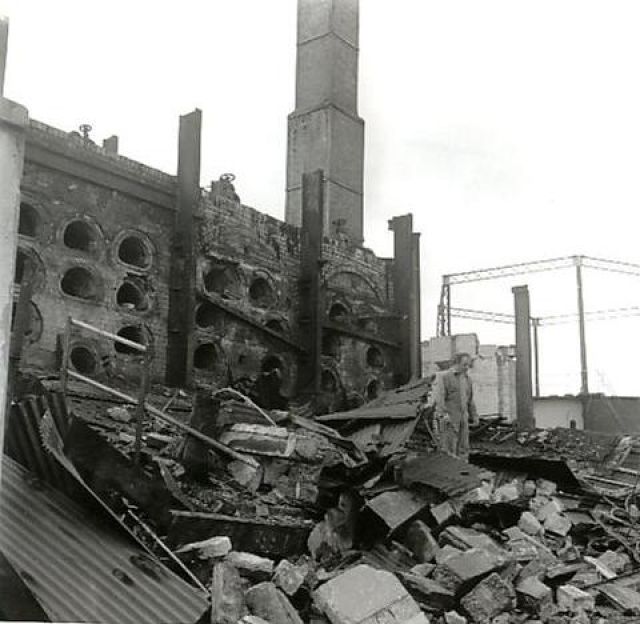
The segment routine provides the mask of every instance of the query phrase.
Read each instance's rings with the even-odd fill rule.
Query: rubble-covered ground
[[[181,426],[147,414],[143,423],[140,453],[136,456],[136,407],[112,401],[79,385],[70,385],[66,398],[71,415],[68,428],[59,432],[45,414],[40,425],[44,448],[63,463],[71,463],[79,478],[164,565],[207,594],[211,607],[202,620],[214,623],[415,624],[422,622],[517,624],[536,621],[560,623],[629,622],[640,619],[640,530],[636,488],[640,473],[623,465],[636,454],[636,440],[569,430],[523,432],[497,421],[484,423],[474,437],[471,464],[433,450],[411,400],[405,402],[408,426],[398,426],[398,411],[393,412],[395,438],[385,447],[370,436],[364,445],[362,431],[385,431],[384,403],[362,417],[339,422],[336,429],[314,420],[304,409],[266,412],[230,394],[202,398],[155,387],[148,401],[204,436],[197,439]]]

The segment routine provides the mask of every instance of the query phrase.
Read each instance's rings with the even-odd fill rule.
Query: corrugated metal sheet
[[[97,622],[120,624],[188,623],[198,621],[207,607],[207,597],[172,573],[159,562],[118,534],[100,526],[98,519],[40,480],[6,455],[3,460],[0,508],[0,548],[52,621]]]

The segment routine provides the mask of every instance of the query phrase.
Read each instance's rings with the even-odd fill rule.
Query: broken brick
[[[248,612],[244,596],[244,589],[239,575],[236,569],[225,561],[219,561],[214,564],[212,575],[211,599],[212,605],[210,624],[234,624]]]
[[[472,620],[478,624],[485,624],[498,615],[515,607],[515,592],[513,586],[494,572],[478,583],[478,584],[460,600],[460,604]]]
[[[430,506],[430,512],[435,521],[438,526],[441,526],[453,519],[456,515],[456,511],[449,501],[446,501],[438,505]]]
[[[453,556],[461,554],[463,551],[459,549],[447,544],[440,549],[437,553],[435,558],[436,564],[440,564],[444,562],[449,558]]]
[[[174,552],[178,554],[183,554],[195,551],[199,559],[206,559],[223,557],[229,553],[232,547],[231,540],[226,536],[215,536],[209,539],[184,545]]]
[[[256,582],[264,581],[272,578],[274,567],[274,562],[269,559],[255,555],[251,553],[232,551],[227,555],[226,560],[235,567],[242,576]]]
[[[432,573],[435,568],[435,564],[429,563],[423,563],[413,566],[409,571],[409,572],[416,575],[425,577],[429,577]]]
[[[553,498],[546,502],[546,503],[535,510],[535,514],[537,518],[540,522],[544,523],[548,517],[553,515],[558,514],[563,512],[563,506],[557,499]]]
[[[553,593],[551,589],[540,580],[534,576],[529,576],[518,583],[516,587],[516,592],[518,604],[521,608],[534,614],[545,620],[553,611],[554,606],[553,601]]]
[[[419,603],[427,605],[432,608],[440,611],[452,609],[455,603],[454,593],[431,579],[421,576],[409,573],[399,573],[399,577],[402,583],[410,593]]]
[[[445,624],[467,624],[467,619],[455,611],[449,611],[444,614],[444,618]]]
[[[544,529],[549,532],[564,537],[570,532],[572,525],[571,520],[567,517],[558,513],[554,513],[548,516],[547,516],[544,522]]]
[[[248,589],[245,596],[248,607],[253,614],[262,618],[271,623],[286,624],[304,624],[299,615],[282,591],[280,591],[272,582],[262,582]]]
[[[596,560],[603,565],[616,574],[621,574],[631,569],[632,563],[629,554],[608,550],[601,555]]]
[[[482,549],[471,549],[456,555],[452,556],[437,566],[433,573],[433,579],[446,588],[457,593],[505,565],[505,559],[499,557],[494,554]]]
[[[572,585],[562,585],[557,589],[556,597],[558,608],[562,611],[577,613],[581,611],[592,611],[595,607],[595,602],[593,596],[586,592]]]
[[[424,522],[418,520],[411,523],[407,531],[405,539],[405,544],[409,549],[417,561],[421,563],[428,563],[434,560],[437,554],[440,549],[430,530]]]
[[[283,559],[276,567],[273,578],[273,582],[289,596],[293,596],[301,587],[309,571],[308,565],[303,565],[297,566],[285,559]]]
[[[518,527],[524,532],[529,535],[535,536],[540,535],[543,531],[543,527],[533,513],[526,511],[522,513],[522,514],[518,523]]]

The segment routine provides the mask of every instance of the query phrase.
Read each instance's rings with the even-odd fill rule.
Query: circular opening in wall
[[[371,367],[378,368],[384,367],[384,359],[381,351],[376,347],[372,346],[367,349],[366,357],[367,365]]]
[[[228,279],[226,275],[225,267],[219,266],[214,266],[203,274],[203,281],[205,289],[209,292],[223,295],[227,287]]]
[[[95,354],[88,348],[84,346],[73,346],[69,354],[69,358],[72,365],[77,372],[84,375],[94,375],[98,366],[98,362]]]
[[[249,296],[253,305],[260,307],[266,307],[272,304],[275,298],[275,294],[269,282],[263,277],[259,277],[254,279],[249,289]]]
[[[61,281],[61,289],[65,294],[87,300],[94,300],[98,298],[99,289],[96,277],[88,269],[81,267],[74,267],[66,271]]]
[[[325,333],[322,338],[322,354],[333,357],[337,357],[339,354],[340,341],[338,337],[334,334],[327,334]]]
[[[203,343],[196,348],[193,359],[194,368],[201,370],[214,370],[217,362],[217,351],[215,345],[212,343]]]
[[[18,249],[16,257],[16,260],[14,276],[14,283],[18,284],[22,283],[24,275],[25,264],[28,256],[22,249]]]
[[[118,289],[116,295],[116,300],[118,305],[123,308],[131,310],[142,311],[148,309],[148,297],[141,287],[132,281],[126,280]]]
[[[335,376],[329,369],[324,369],[321,374],[321,387],[324,392],[333,393],[337,392],[338,384]]]
[[[98,241],[98,237],[94,228],[89,224],[82,220],[76,220],[69,223],[65,228],[63,236],[63,242],[65,246],[71,249],[79,250],[85,252],[92,252],[96,249]]]
[[[140,268],[148,268],[151,262],[149,250],[144,241],[139,236],[129,235],[122,240],[118,247],[118,258],[123,262],[129,265]]]
[[[331,305],[329,312],[329,317],[330,321],[338,323],[342,323],[347,321],[348,315],[348,310],[343,304],[339,303],[335,303]]]
[[[125,326],[116,333],[120,337],[139,344],[144,345],[146,341],[145,340],[142,328],[138,326]],[[114,348],[117,353],[129,355],[141,355],[142,352],[128,345],[117,342],[114,342]]]
[[[371,380],[366,387],[366,394],[367,400],[372,400],[378,397],[379,393],[379,382],[376,380]]]
[[[26,202],[22,202],[20,205],[18,233],[24,236],[35,238],[37,235],[39,227],[40,219],[39,215],[35,208]]]
[[[195,320],[197,326],[204,329],[210,328],[216,325],[220,317],[220,314],[216,306],[209,302],[203,302],[197,307]]]
[[[282,334],[284,333],[284,326],[282,322],[276,319],[271,319],[264,325],[269,329],[277,333]]]

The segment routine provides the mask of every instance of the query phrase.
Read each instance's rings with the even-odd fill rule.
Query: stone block
[[[274,563],[272,560],[249,553],[233,551],[227,555],[226,560],[235,567],[242,576],[255,582],[259,582],[271,579],[274,571]]]
[[[493,500],[497,502],[508,502],[516,500],[521,497],[520,485],[516,482],[512,482],[503,485],[495,489],[492,496]]]
[[[286,596],[271,582],[262,582],[248,589],[245,596],[248,607],[252,614],[262,618],[271,623],[286,624],[303,624],[302,620],[297,612],[291,604]]]
[[[525,539],[517,539],[508,541],[506,545],[507,550],[513,559],[520,562],[526,562],[534,560],[538,557],[538,549],[536,545]]]
[[[516,597],[513,586],[494,572],[480,582],[460,600],[460,604],[471,619],[478,624],[484,624],[489,622],[498,615],[515,607]]]
[[[556,600],[559,610],[575,613],[582,611],[592,611],[595,607],[594,597],[588,593],[578,588],[571,585],[562,585],[557,589]]]
[[[534,576],[529,576],[518,583],[516,587],[516,592],[518,604],[521,608],[534,614],[544,620],[552,613],[554,607],[552,590],[540,580]]]
[[[276,567],[273,578],[273,582],[289,596],[294,595],[301,587],[309,571],[309,566],[305,564],[301,565],[295,565],[284,558]]]
[[[332,624],[372,624],[383,621],[387,624],[428,624],[428,620],[412,597],[392,573],[382,570],[377,570],[367,565],[357,565],[324,584],[313,595],[314,605],[326,615]]]
[[[519,574],[519,579],[523,580],[527,578],[532,577],[542,580],[545,576],[547,571],[548,565],[539,559],[534,559],[523,567]]]
[[[471,549],[458,555],[452,556],[437,566],[433,573],[433,579],[449,590],[457,593],[474,584],[484,577],[504,566],[506,560],[482,549]]]
[[[537,494],[542,496],[551,497],[555,494],[557,490],[557,486],[554,482],[544,479],[538,479],[536,483]]]
[[[421,563],[428,563],[434,560],[440,548],[427,525],[421,521],[413,521],[409,527],[404,542],[406,547],[410,550],[417,561]]]
[[[599,577],[609,580],[616,578],[617,574],[596,558],[588,556],[584,556],[584,561],[592,566],[593,566],[593,570],[587,572],[595,573]],[[575,576],[574,579],[575,582]]]
[[[544,528],[547,532],[564,537],[570,532],[572,525],[571,521],[568,517],[558,513],[554,513],[546,517],[544,524]]]
[[[195,551],[200,559],[220,558],[225,556],[231,551],[232,547],[231,540],[226,536],[215,536],[206,540],[191,543],[183,546],[176,550],[176,554],[183,554]]]
[[[617,586],[614,584],[607,584],[599,588],[600,593],[611,603],[617,608],[625,612],[631,613],[634,615],[640,615],[640,593],[629,587]]]
[[[543,528],[541,524],[532,512],[527,511],[522,513],[518,523],[518,528],[529,535],[536,536],[542,534]]]
[[[523,496],[527,498],[532,498],[537,494],[537,489],[535,481],[528,479],[524,481],[522,491]]]
[[[484,533],[468,528],[457,526],[450,526],[441,533],[438,541],[443,545],[449,544],[461,550],[467,550],[471,548],[483,548],[489,550],[495,550],[500,553],[502,550],[492,538]]]

